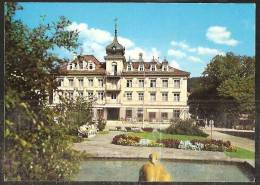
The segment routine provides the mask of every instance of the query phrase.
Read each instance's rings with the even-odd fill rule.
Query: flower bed
[[[162,143],[165,147],[172,148],[178,148],[178,147],[180,143],[180,141],[179,140],[171,139],[164,139],[160,140],[157,140],[157,143]]]
[[[175,139],[162,139],[155,141],[147,139],[143,139],[139,137],[135,136],[131,136],[124,134],[120,134],[122,135],[117,135],[113,138],[112,142],[113,144],[129,146],[138,146],[159,147],[163,147],[181,149],[188,150],[192,150],[203,151],[201,150],[208,151],[217,151],[221,152],[225,151],[232,152],[237,150],[237,148],[233,146],[232,146],[230,141],[214,140],[199,140],[183,141]]]
[[[114,144],[121,145],[136,146],[139,142],[141,138],[134,136],[129,136],[125,134],[120,134],[122,135],[117,135],[113,138],[112,143]]]

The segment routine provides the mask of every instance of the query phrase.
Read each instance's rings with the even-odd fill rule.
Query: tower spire
[[[117,23],[118,19],[116,18],[114,19],[115,23],[115,38],[117,38]]]

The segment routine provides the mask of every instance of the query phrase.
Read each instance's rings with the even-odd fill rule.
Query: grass
[[[159,139],[174,139],[186,141],[186,140],[201,139],[207,139],[207,137],[198,136],[184,135],[177,135],[169,134],[161,132],[129,132],[128,136],[129,135],[133,136],[137,136],[141,138],[153,140],[155,141]]]
[[[251,151],[238,147],[237,146],[237,151],[235,152],[225,152],[227,151],[223,152],[228,156],[232,158],[236,158],[247,159],[254,159],[255,157],[255,153]]]

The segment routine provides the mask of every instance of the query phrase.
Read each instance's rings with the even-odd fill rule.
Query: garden
[[[201,130],[195,125],[193,124],[193,120],[178,120],[170,125],[169,127],[164,130],[158,130],[151,128],[144,128],[140,131],[130,131],[126,134],[117,135],[112,139],[112,143],[118,145],[130,146],[147,147],[160,147],[180,149],[189,150],[203,151],[207,151],[224,152],[227,156],[231,157],[240,158],[254,158],[254,153],[250,151],[232,145],[230,141],[216,140],[207,138],[208,135]]]

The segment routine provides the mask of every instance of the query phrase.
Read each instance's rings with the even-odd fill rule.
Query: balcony
[[[105,101],[106,99],[106,107],[120,107],[121,105],[119,99],[111,99],[110,97],[106,97]]]
[[[121,88],[120,84],[116,84],[106,83],[106,91],[120,91],[121,89]]]
[[[112,78],[120,78],[121,76],[121,72],[106,72],[106,76]]]

